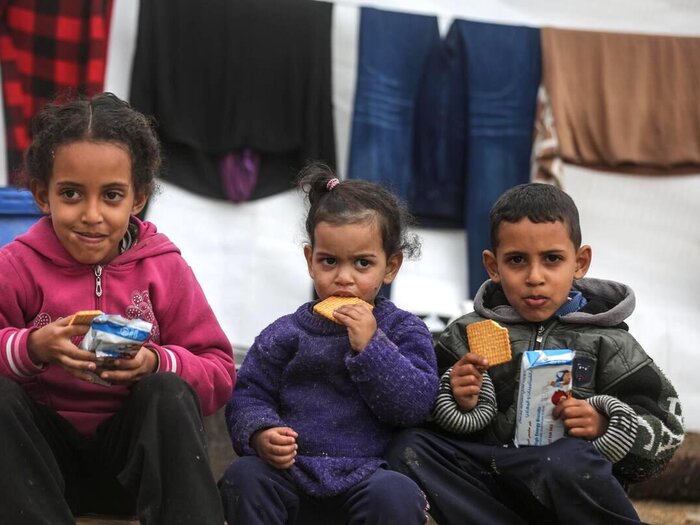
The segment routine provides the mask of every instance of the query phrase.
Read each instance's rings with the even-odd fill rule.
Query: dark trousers
[[[216,486],[209,466],[202,419],[197,395],[190,386],[174,374],[153,374],[135,384],[132,393],[118,413],[100,426],[94,436],[83,436],[66,420],[50,408],[34,402],[18,384],[6,378],[0,378],[0,492],[0,514],[4,523],[67,525],[75,523],[74,514],[99,513],[128,516],[136,514],[142,524],[222,524],[224,520]]]
[[[547,446],[518,448],[486,445],[464,441],[423,429],[409,429],[400,434],[390,447],[387,458],[392,467],[414,479],[424,489],[430,504],[431,514],[440,525],[465,524],[513,525],[522,524],[603,524],[607,525],[639,523],[639,519],[623,488],[612,473],[612,464],[600,455],[588,441],[574,438],[563,438]]]
[[[220,481],[219,486],[227,520],[229,525],[281,525],[286,524],[315,525],[347,524],[380,525],[424,525],[427,519],[425,496],[413,481],[400,473],[380,469],[341,495],[325,498],[315,498],[304,494],[297,488],[288,471],[273,468],[256,456],[245,456],[233,461]]]

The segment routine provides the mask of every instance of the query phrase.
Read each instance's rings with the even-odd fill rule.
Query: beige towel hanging
[[[558,137],[560,155],[565,162],[611,171],[657,174],[700,172],[700,38],[594,32],[543,28],[541,32],[543,60],[543,82],[549,95]]]

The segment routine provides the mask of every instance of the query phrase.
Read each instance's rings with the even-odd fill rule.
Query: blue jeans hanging
[[[512,186],[528,181],[537,90],[541,72],[539,29],[459,20],[453,23],[445,39],[441,41],[435,17],[362,8],[361,12],[359,61],[348,174],[349,178],[363,178],[386,185],[407,202],[421,224],[428,227],[463,226],[468,233],[469,298],[473,296],[487,276],[482,263],[482,250],[489,248],[489,209],[501,193]]]
[[[348,177],[368,180],[382,184],[406,202],[413,175],[412,158],[415,102],[426,59],[431,46],[439,44],[440,37],[436,17],[391,12],[370,8],[361,8],[358,68],[349,160]]]

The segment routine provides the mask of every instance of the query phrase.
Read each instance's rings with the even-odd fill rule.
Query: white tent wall
[[[594,255],[590,276],[620,280],[632,286],[637,294],[637,310],[629,321],[632,332],[679,389],[689,430],[700,430],[700,384],[693,375],[700,367],[700,354],[693,346],[700,338],[700,309],[697,296],[700,289],[700,227],[697,204],[700,200],[700,176],[666,177],[618,176],[566,166],[564,185],[580,206],[585,243],[592,244]],[[302,255],[304,203],[295,191],[240,205],[205,199],[163,183],[160,193],[152,200],[148,217],[178,245],[193,268],[225,330],[238,349],[248,348],[257,333],[277,317],[290,312],[311,296],[311,285]],[[446,27],[452,18],[461,18],[508,24],[692,36],[700,36],[700,5],[693,0],[579,0],[562,3],[551,0],[492,0],[486,3],[463,0],[379,0],[372,2],[348,0],[336,3],[333,24],[333,83],[340,174],[346,166],[355,79],[357,35],[360,5],[440,16],[441,27]],[[418,230],[425,243],[422,260],[405,264],[393,290],[393,298],[399,306],[419,313],[458,314],[466,307],[465,232]],[[107,66],[106,88],[127,99],[139,4],[134,0],[115,0]],[[5,165],[4,148],[0,148],[0,166]]]

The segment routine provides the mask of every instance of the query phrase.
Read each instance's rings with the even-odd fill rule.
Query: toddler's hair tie
[[[329,192],[335,188],[340,182],[338,178],[331,178],[327,183],[326,187]]]

